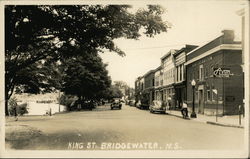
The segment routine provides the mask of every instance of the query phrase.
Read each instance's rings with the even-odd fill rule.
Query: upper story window
[[[203,64],[199,66],[199,80],[202,81],[204,80],[204,69]]]
[[[177,66],[176,73],[176,79],[177,83],[179,80],[178,76],[179,78],[179,66]]]
[[[181,64],[180,68],[180,72],[179,70],[180,74],[180,81],[184,80],[183,79],[182,75],[183,77],[183,66]]]

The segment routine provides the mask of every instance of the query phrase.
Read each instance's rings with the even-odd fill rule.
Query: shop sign
[[[230,70],[229,68],[222,68],[218,67],[220,68],[213,68],[213,77],[226,78],[230,77],[230,75],[233,75]]]

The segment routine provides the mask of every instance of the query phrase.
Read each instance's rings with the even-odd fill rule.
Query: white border
[[[246,7],[245,10],[245,36],[244,41],[245,39],[244,46],[244,52],[245,50],[244,57],[244,64],[245,74],[244,78],[245,92],[245,110],[246,114],[245,123],[245,134],[244,138],[249,140],[244,140],[245,142],[245,150],[248,151],[248,157],[250,157],[250,150],[249,152],[250,146],[250,139],[249,141],[250,135],[249,131],[250,127],[250,107],[249,109],[250,99],[249,101],[250,95],[249,91],[250,75],[250,46],[249,48],[250,42],[249,38],[250,32],[250,22],[249,24],[250,16],[250,2],[248,2]]]
[[[246,62],[245,69],[245,94],[246,98],[245,100],[247,105],[246,108],[246,120],[248,116],[248,119],[245,123],[245,149],[240,151],[202,151],[198,150],[190,151],[185,151],[181,150],[175,151],[115,151],[65,151],[67,150],[59,151],[43,151],[41,150],[37,151],[15,150],[4,150],[4,144],[5,133],[4,129],[0,129],[1,136],[0,145],[0,157],[13,157],[18,158],[23,157],[27,158],[34,157],[46,157],[53,158],[51,157],[73,158],[71,157],[92,158],[117,158],[119,157],[126,158],[130,157],[135,158],[141,157],[146,158],[174,158],[178,157],[191,158],[197,157],[198,158],[246,158],[249,154],[249,90],[249,60],[250,62],[249,53],[249,21],[246,21],[245,26],[246,24],[245,31],[246,35],[245,44],[245,58]],[[4,128],[5,119],[4,114],[4,63],[4,20],[4,5],[9,5],[13,4],[20,5],[28,4],[29,5],[54,4],[54,5],[58,4],[62,5],[71,4],[124,4],[124,1],[111,1],[105,0],[101,1],[97,0],[87,1],[62,1],[64,0],[56,1],[57,0],[49,1],[46,0],[42,1],[23,1],[20,0],[16,1],[0,1],[0,9],[1,31],[0,29],[1,39],[0,46],[1,54],[0,69],[2,73],[0,78],[1,84],[0,88],[2,93],[0,93],[1,107],[0,117],[1,121],[1,128]],[[157,0],[153,2],[148,0],[139,0],[131,1],[126,1],[125,4],[137,4],[135,3],[144,4],[160,4],[165,1]],[[248,7],[245,12],[246,16],[245,20],[249,20],[249,3],[250,2],[246,1]]]

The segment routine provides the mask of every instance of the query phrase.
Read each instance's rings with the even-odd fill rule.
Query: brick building
[[[241,65],[242,63],[242,47],[240,42],[234,41],[234,32],[230,30],[224,30],[222,35],[208,43],[193,50],[187,54],[186,58],[187,62],[185,63],[186,69],[187,102],[190,109],[192,105],[192,89],[191,82],[193,79],[196,81],[195,90],[195,111],[198,113],[210,115],[216,115],[216,109],[218,110],[218,114],[223,115],[238,114],[238,106],[243,103],[243,74]]]
[[[186,54],[194,49],[198,47],[199,46],[191,45],[184,45],[186,46],[182,48],[173,54],[175,67],[175,71],[174,76],[175,76],[174,80],[175,98],[175,109],[180,109],[181,107],[180,103],[182,103],[185,99],[186,101],[186,69],[184,65],[184,64],[186,61]]]

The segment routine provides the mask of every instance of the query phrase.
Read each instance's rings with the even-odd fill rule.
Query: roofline
[[[155,69],[155,72],[161,69],[163,67],[161,65],[159,66]]]
[[[150,73],[154,73],[156,71],[154,69],[147,72],[147,73],[143,75],[144,77],[150,74]]]
[[[186,65],[186,66],[201,59],[205,57],[221,50],[242,50],[242,45],[240,44],[222,44],[218,46],[205,52],[200,55],[193,58],[187,61],[184,65]]]
[[[224,35],[222,32],[222,34],[210,41],[205,43],[205,44],[202,45],[187,53],[187,56],[198,50],[203,47],[209,44],[215,40],[223,36]]]
[[[177,56],[181,53],[187,49],[192,49],[192,47],[195,47],[193,50],[197,48],[198,47],[200,46],[196,45],[187,44],[179,50],[173,54],[173,56]],[[188,53],[192,51],[192,50],[188,52],[186,53]]]
[[[175,53],[171,53],[174,51],[179,51],[176,49],[172,49],[168,51],[165,55],[160,58],[162,60],[166,58],[168,56]]]

